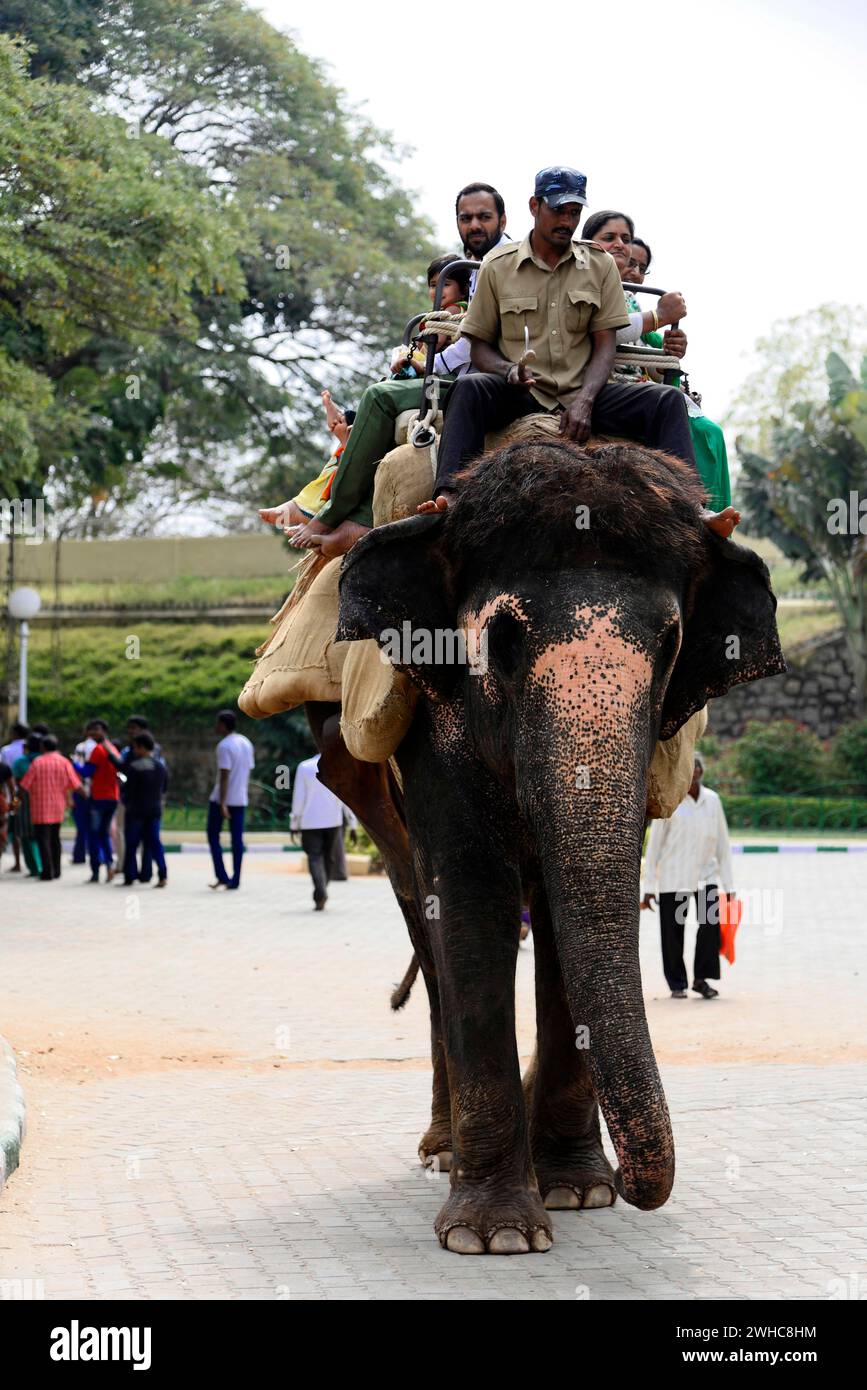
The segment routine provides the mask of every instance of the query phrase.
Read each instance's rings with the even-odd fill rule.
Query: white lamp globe
[[[8,605],[10,616],[19,621],[28,621],[36,616],[41,606],[41,599],[36,590],[28,587],[19,587],[10,594]]]

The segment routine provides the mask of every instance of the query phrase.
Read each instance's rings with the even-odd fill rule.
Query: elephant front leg
[[[443,891],[437,970],[451,1105],[452,1156],[449,1195],[434,1223],[438,1238],[446,1249],[463,1254],[514,1254],[548,1250],[552,1242],[552,1229],[533,1175],[515,1032],[514,979],[520,921],[517,877],[508,901],[488,883],[475,888],[461,877],[454,893]],[[478,857],[473,868],[478,879]]]
[[[573,1025],[565,994],[547,902],[541,889],[532,894],[531,907],[536,973],[537,1050],[524,1080],[532,1159],[541,1195],[548,1210],[586,1209],[611,1206],[615,1199],[614,1172],[603,1150],[598,1105],[591,1083],[587,1048],[593,1041]]]

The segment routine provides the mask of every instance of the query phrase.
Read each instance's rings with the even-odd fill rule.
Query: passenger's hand
[[[655,907],[656,900],[655,895],[647,893],[641,900],[640,905],[640,910],[651,909]]]
[[[581,444],[585,443],[589,437],[591,430],[592,403],[583,398],[579,395],[561,415],[559,430],[560,434]]]
[[[357,845],[358,841],[358,835],[356,830],[353,829],[349,831],[349,839],[350,843],[353,847]]]
[[[527,389],[536,384],[536,380],[532,375],[531,368],[525,363],[514,363],[510,368],[506,377],[506,383],[510,386],[523,389]]]
[[[220,808],[222,817],[226,820],[230,820],[230,814],[228,805],[224,802],[220,802]]]
[[[678,292],[668,292],[660,297],[656,310],[660,324],[665,325],[676,323],[687,316],[687,308],[683,296]]]
[[[687,336],[681,329],[667,329],[663,336],[663,346],[666,351],[680,359],[685,356],[687,347]]]

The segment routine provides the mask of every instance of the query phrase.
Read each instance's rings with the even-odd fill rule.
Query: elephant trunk
[[[674,1147],[668,1110],[649,1035],[642,992],[638,950],[640,862],[644,824],[646,763],[638,750],[625,744],[612,765],[608,746],[605,772],[584,767],[586,787],[577,787],[567,767],[575,762],[574,743],[553,749],[525,812],[534,826],[552,919],[566,995],[579,1048],[586,1046],[593,1085],[620,1163],[616,1187],[626,1201],[642,1209],[655,1209],[668,1199],[674,1178]]]

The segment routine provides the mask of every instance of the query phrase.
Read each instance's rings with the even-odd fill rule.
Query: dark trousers
[[[61,857],[60,822],[55,823],[35,823],[33,828],[39,848],[41,861],[41,879],[47,881],[61,877]]]
[[[113,800],[91,798],[89,805],[89,850],[91,871],[93,875],[98,875],[100,864],[112,865],[113,853],[110,835],[111,823],[117,808],[117,801]]]
[[[342,833],[342,825],[337,827],[311,830],[302,830],[301,835],[302,846],[307,856],[308,864],[314,887],[313,897],[315,903],[324,902],[327,896],[327,885],[330,880],[335,841]]]
[[[231,842],[233,874],[230,880],[225,870],[220,835],[223,823],[223,816],[218,802],[210,801],[208,810],[207,833],[215,874],[218,881],[234,888],[239,886],[242,860],[244,852],[243,835],[246,806],[228,806]]]
[[[438,463],[434,494],[452,488],[454,476],[464,465],[482,454],[487,433],[504,428],[518,418],[544,410],[527,389],[508,386],[503,378],[492,374],[471,372],[454,382],[447,401],[443,433],[438,452]],[[673,453],[697,470],[684,395],[677,388],[664,386],[606,384],[599,392],[594,403],[591,421],[593,432],[624,437]]]
[[[684,941],[684,928],[691,898],[696,898],[698,928],[695,951],[694,980],[720,979],[720,962],[719,891],[717,885],[708,885],[694,893],[660,893],[659,898],[663,968],[670,990],[682,990],[688,988],[688,978],[683,959]]]
[[[78,793],[74,792],[72,798],[72,815],[75,828],[75,838],[72,856],[72,862],[76,864],[82,864],[87,862],[88,839],[89,829],[89,804],[87,798]]]
[[[140,877],[143,882],[149,881],[151,860],[156,861],[159,879],[167,879],[167,869],[164,851],[160,837],[160,816],[140,817],[132,816],[127,808],[125,824],[125,846],[124,877],[128,882]],[[139,844],[144,846],[142,871],[139,875],[137,860]],[[147,857],[147,873],[145,873],[145,853]]]

